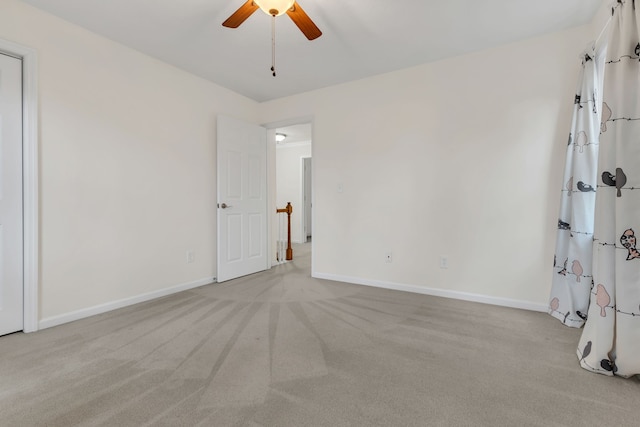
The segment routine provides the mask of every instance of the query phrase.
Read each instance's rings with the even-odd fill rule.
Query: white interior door
[[[23,266],[22,157],[22,61],[0,53],[0,335],[15,332],[23,329]]]
[[[268,269],[267,242],[267,148],[265,128],[225,116],[218,116],[217,125],[217,168],[218,200],[217,231],[218,229],[217,280],[220,282]]]

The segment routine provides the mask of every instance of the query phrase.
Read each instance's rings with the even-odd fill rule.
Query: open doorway
[[[313,214],[312,209],[312,158],[311,123],[302,123],[275,128],[275,193],[276,207],[280,209],[285,207],[290,202],[293,209],[291,216],[291,241],[294,248],[294,259],[296,255],[296,245],[299,253],[311,253],[312,225]]]

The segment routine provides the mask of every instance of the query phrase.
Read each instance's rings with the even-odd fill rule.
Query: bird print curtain
[[[586,318],[590,299],[594,219],[596,192],[598,144],[601,125],[599,112],[600,102],[598,98],[600,82],[598,62],[595,50],[591,49],[582,54],[582,66],[578,86],[575,97],[572,124],[566,151],[566,159],[557,234],[553,278],[548,312],[569,327],[582,327]]]
[[[618,0],[611,22],[605,69],[602,110],[602,124],[598,162],[598,178],[593,247],[593,283],[590,293],[590,302],[587,317],[577,351],[581,366],[586,369],[604,374],[628,377],[640,373],[640,254],[635,233],[640,230],[640,15],[633,0]]]

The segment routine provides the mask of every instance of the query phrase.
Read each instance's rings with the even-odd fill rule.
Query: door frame
[[[0,51],[4,53],[22,60],[22,79],[23,115],[22,131],[23,177],[23,291],[24,298],[23,309],[23,332],[33,332],[38,330],[39,314],[39,291],[38,287],[39,271],[39,213],[38,182],[39,178],[38,167],[38,87],[37,72],[38,60],[36,50],[4,39],[0,39]]]
[[[307,218],[310,213],[307,209],[306,196],[307,196],[306,191],[307,181],[305,169],[306,160],[309,159],[309,166],[311,169],[311,175],[313,175],[313,169],[312,165],[313,159],[313,155],[309,156],[305,156],[300,158],[301,164],[300,171],[301,179],[300,177],[301,191],[302,210],[301,221],[301,239],[302,243],[306,243],[308,238],[307,227]],[[311,143],[311,149],[313,153],[313,143]],[[311,183],[311,189],[314,181],[310,179]],[[311,221],[311,225],[313,225],[313,221]],[[311,207],[313,204],[311,200]],[[311,190],[312,195],[313,197],[313,193]]]

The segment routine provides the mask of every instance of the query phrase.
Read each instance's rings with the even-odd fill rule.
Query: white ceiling
[[[290,126],[277,128],[275,131],[282,134],[286,135],[285,140],[278,145],[294,144],[311,142],[311,123],[304,123],[302,124],[292,125]]]
[[[590,22],[602,0],[298,0],[301,6],[323,32],[322,37],[309,42],[286,15],[276,18],[276,60],[277,78],[271,76],[271,18],[258,10],[237,29],[224,28],[220,24],[246,0],[22,0],[28,3],[99,34],[169,63],[258,101],[270,100],[475,51],[481,50]]]

